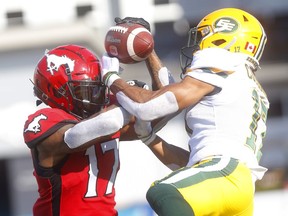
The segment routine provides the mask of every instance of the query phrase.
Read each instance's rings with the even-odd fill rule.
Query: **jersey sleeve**
[[[185,75],[185,76],[189,76],[201,81],[208,83],[217,87],[222,88],[225,82],[225,80],[228,75],[228,74],[224,72],[220,72],[216,73],[211,70],[207,68],[208,69],[196,69],[191,71],[186,74]]]
[[[220,48],[205,48],[207,49],[200,50],[193,54],[193,60],[189,69],[190,71],[184,76],[189,76],[215,86],[221,88],[225,85],[227,79],[230,75],[235,73],[239,68],[246,64],[247,58],[247,54],[237,53],[233,53],[227,50]]]
[[[29,148],[33,148],[40,142],[49,136],[54,133],[62,127],[68,124],[75,124],[79,122],[74,116],[60,109],[52,108],[45,108],[37,111],[29,116],[24,125],[23,135],[25,143],[26,143]]]

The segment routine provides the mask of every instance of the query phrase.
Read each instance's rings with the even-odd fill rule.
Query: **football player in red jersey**
[[[42,108],[30,115],[25,123],[23,133],[25,142],[31,150],[34,168],[34,175],[37,181],[39,196],[33,207],[33,215],[38,216],[93,215],[110,216],[117,215],[115,208],[115,192],[114,183],[119,167],[119,156],[118,145],[120,140],[134,140],[139,138],[143,140],[148,139],[152,129],[150,123],[137,121],[125,110],[117,104],[115,98],[101,80],[101,64],[97,56],[87,48],[75,45],[63,45],[46,52],[37,64],[34,74],[34,94],[49,107]],[[143,88],[144,84],[134,80],[128,84]],[[172,156],[170,160],[183,163],[182,160]],[[162,122],[155,125],[155,130],[163,126]],[[172,162],[168,159],[167,164]]]
[[[33,208],[33,214],[42,216],[75,215],[117,215],[114,198],[115,194],[114,183],[119,166],[118,143],[120,138],[120,134],[125,132],[126,127],[121,127],[129,121],[130,116],[119,107],[106,107],[114,102],[114,98],[110,97],[108,89],[100,80],[101,65],[97,57],[86,48],[74,45],[64,45],[45,53],[38,63],[34,75],[34,93],[39,99],[50,107],[41,109],[30,115],[24,126],[24,138],[27,145],[31,150],[34,167],[34,172],[38,185],[39,196]],[[101,110],[101,114],[93,114]],[[118,117],[119,121],[111,120]]]

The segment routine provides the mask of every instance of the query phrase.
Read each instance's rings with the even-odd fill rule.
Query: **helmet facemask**
[[[106,105],[109,103],[109,90],[105,85],[104,83],[99,81],[94,81],[84,80],[82,81],[69,81],[67,84],[70,94],[72,98],[73,106],[72,112],[77,115],[83,117],[81,118],[86,118],[99,111]]]
[[[197,31],[197,27],[193,28],[191,28],[188,33],[188,41],[186,46],[181,49],[180,54],[180,66],[182,71],[181,76],[181,77],[186,73],[187,69],[188,68],[189,68],[193,60],[193,54],[200,49],[199,45],[201,41],[202,38],[200,36]]]

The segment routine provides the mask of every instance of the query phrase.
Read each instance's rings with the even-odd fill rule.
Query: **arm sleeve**
[[[179,108],[178,105],[175,95],[171,92],[167,92],[147,102],[143,103],[138,103],[132,100],[128,97],[121,91],[116,94],[116,96],[118,101],[121,105],[123,107],[130,113],[135,116],[135,117],[145,121],[151,121],[164,116],[177,112]]]
[[[116,108],[112,109],[98,115],[93,118],[83,121],[77,124],[73,127],[67,130],[64,135],[64,140],[68,147],[72,149],[80,146],[96,138],[112,134],[116,132],[121,129],[124,125],[128,124],[131,116],[128,112],[121,107]]]

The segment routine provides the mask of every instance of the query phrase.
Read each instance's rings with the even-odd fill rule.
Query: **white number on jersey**
[[[94,146],[90,146],[86,151],[86,155],[88,155],[89,159],[89,173],[88,188],[85,197],[93,197],[97,196],[97,189],[96,191],[98,170],[97,163],[97,158]],[[114,153],[114,158],[115,158],[113,166],[113,170],[110,177],[109,182],[107,186],[105,194],[109,194],[112,193],[113,187],[115,180],[119,163],[118,153],[117,140],[112,140],[107,142],[101,143],[101,148],[104,155],[107,151],[113,151]]]

